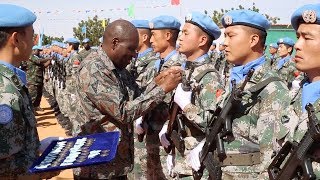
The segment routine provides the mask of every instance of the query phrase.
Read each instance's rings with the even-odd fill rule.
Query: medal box
[[[108,132],[104,133],[99,133],[85,136],[81,136],[67,139],[59,140],[52,141],[45,151],[42,154],[33,164],[29,169],[29,172],[34,173],[41,172],[54,171],[73,168],[78,167],[94,165],[107,163],[114,159],[115,155],[116,155],[120,134],[119,132]]]

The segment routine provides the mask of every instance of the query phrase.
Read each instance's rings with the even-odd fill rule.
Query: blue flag
[[[86,33],[86,26],[83,26],[82,29],[82,33]]]

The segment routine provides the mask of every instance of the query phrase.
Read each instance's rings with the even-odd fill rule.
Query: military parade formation
[[[58,138],[52,136],[40,141],[38,136],[36,115],[41,110],[40,103],[42,96],[47,97],[59,123],[65,130],[68,136],[75,137],[91,135],[99,133],[119,131],[120,135],[115,158],[107,163],[73,168],[73,178],[78,180],[111,179],[119,180],[132,179],[142,180],[189,179],[221,179],[225,180],[256,179],[320,179],[320,173],[320,121],[320,4],[307,4],[295,10],[291,16],[291,24],[297,35],[297,40],[285,36],[270,44],[266,44],[267,33],[271,25],[266,16],[254,11],[241,9],[226,12],[221,19],[221,28],[208,15],[195,11],[187,14],[183,23],[173,16],[161,15],[150,20],[138,19],[131,21],[119,19],[108,24],[101,38],[99,47],[92,48],[90,39],[86,38],[80,42],[75,36],[63,42],[54,41],[49,45],[42,46],[34,45],[33,38],[34,33],[33,24],[37,18],[34,13],[24,7],[8,4],[0,4],[0,179],[47,179],[58,175],[61,171],[51,171],[39,173],[30,173],[28,169],[50,143]],[[220,36],[224,36],[224,42],[216,43]]]

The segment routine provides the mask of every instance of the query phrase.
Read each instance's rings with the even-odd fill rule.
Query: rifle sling
[[[262,81],[251,87],[246,91],[248,91],[252,93],[255,93],[263,89],[264,88],[270,83],[274,81],[283,81],[278,77],[272,77],[268,78]]]
[[[195,79],[198,84],[204,76],[208,73],[213,72],[217,72],[217,70],[215,69],[207,69],[203,71],[196,76],[194,77],[194,81]]]

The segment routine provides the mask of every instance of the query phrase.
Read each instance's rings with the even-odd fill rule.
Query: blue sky
[[[265,13],[282,18],[279,22],[281,24],[290,24],[290,17],[294,10],[305,4],[314,3],[319,3],[319,0],[180,0],[181,5],[177,6],[170,5],[171,0],[0,0],[1,3],[9,3],[23,6],[35,12],[38,18],[34,26],[36,33],[41,29],[44,29],[44,33],[53,36],[63,36],[66,38],[73,36],[72,27],[76,27],[80,20],[96,15],[100,18],[110,18],[113,20],[120,18],[130,20],[134,19],[128,16],[127,11],[123,9],[128,7],[133,3],[135,7],[135,19],[146,19],[150,20],[156,16],[165,14],[174,16],[181,20],[183,20],[186,14],[191,11],[202,11],[207,10],[210,15],[214,10],[218,10],[222,8],[227,9],[241,5],[245,7],[251,7],[253,2],[254,2],[259,9],[261,13]]]

